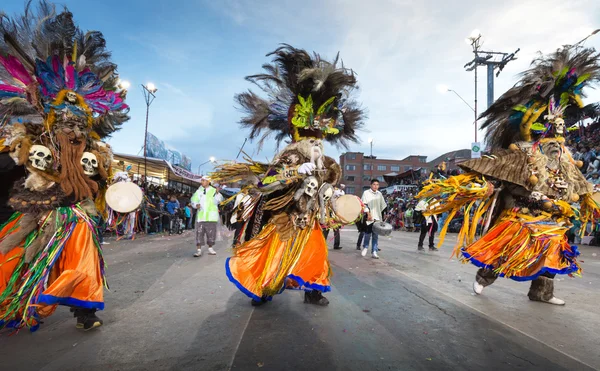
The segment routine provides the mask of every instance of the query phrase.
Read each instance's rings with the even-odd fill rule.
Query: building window
[[[371,179],[372,178],[368,175],[363,175],[363,181],[370,181]]]
[[[380,183],[384,182],[384,178],[383,176],[379,176],[376,178]]]
[[[346,193],[349,194],[355,194],[355,188],[353,187],[347,187],[346,189]]]
[[[348,153],[347,155],[346,153],[346,158],[350,160],[355,160],[356,158],[356,153]]]
[[[345,180],[347,181],[354,182],[355,180],[355,176],[345,176]]]
[[[363,166],[363,170],[368,170],[366,171],[372,170],[372,165],[370,164],[364,164]]]
[[[377,165],[377,170],[380,171],[385,171],[387,170],[387,166],[385,165]]]
[[[356,170],[356,166],[354,165],[346,165],[345,168],[347,171],[354,171]]]
[[[404,168],[405,170],[403,171],[407,171],[412,170],[412,166],[405,166]]]
[[[419,162],[424,163],[426,163],[426,158],[421,157],[420,159],[419,157]]]
[[[391,171],[398,172],[400,171],[400,166],[392,166],[390,167]]]

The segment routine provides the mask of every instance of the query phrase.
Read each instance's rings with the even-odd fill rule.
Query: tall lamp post
[[[509,62],[516,59],[516,54],[520,51],[520,47],[514,53],[509,53],[490,51],[485,51],[481,50],[482,43],[482,36],[480,31],[476,29],[471,34],[465,41],[473,47],[474,59],[463,66],[468,71],[474,71],[475,81],[475,97],[474,104],[475,126],[475,142],[477,142],[477,112],[478,108],[477,91],[477,68],[480,66],[487,66],[487,101],[488,107],[491,106],[494,100],[494,72],[497,68],[496,78]]]
[[[373,138],[369,138],[368,141],[370,145],[370,160],[371,158],[370,167],[370,173],[371,181],[373,178],[373,142],[374,142]]]
[[[444,94],[448,92],[452,92],[460,99],[474,112],[475,112],[475,110],[459,93],[445,85],[438,85],[438,91],[443,94]]]
[[[201,175],[200,170],[201,167],[206,164],[211,163],[215,163],[216,161],[215,157],[211,156],[208,161],[205,162],[198,165],[198,174]]]
[[[148,83],[145,85],[141,85],[147,107],[145,127],[144,146],[144,159],[145,181],[147,181],[147,144],[148,130],[149,110],[150,106],[155,98],[156,98],[155,94],[157,90],[156,86],[152,83]]]

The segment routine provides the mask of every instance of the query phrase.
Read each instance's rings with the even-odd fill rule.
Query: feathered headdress
[[[124,103],[125,91],[119,91],[115,64],[110,62],[110,54],[105,47],[105,41],[102,33],[96,31],[82,32],[74,22],[72,14],[66,10],[56,15],[54,6],[42,0],[39,5],[37,13],[32,10],[31,1],[27,3],[25,13],[21,16],[12,18],[0,13],[0,117],[26,117],[30,121],[44,122],[46,129],[50,129],[58,115],[63,115],[65,119],[78,120],[86,123],[99,138],[105,137],[118,130],[120,125],[128,119],[128,106]]]
[[[324,61],[318,54],[311,54],[283,43],[283,46],[266,56],[273,56],[273,63],[262,65],[266,73],[246,77],[246,79],[261,88],[267,95],[265,99],[250,91],[237,95],[236,100],[247,114],[241,121],[242,126],[252,128],[250,139],[258,137],[263,130],[267,131],[260,140],[261,144],[272,132],[276,132],[276,139],[278,143],[289,137],[294,141],[306,138],[322,138],[336,145],[347,147],[348,143],[359,141],[355,132],[363,126],[364,113],[355,100],[351,97],[353,90],[357,88],[355,74],[351,70],[339,65],[339,54],[333,62]]]
[[[487,129],[486,140],[490,148],[507,148],[512,143],[522,140],[527,141],[543,137],[554,132],[553,125],[562,120],[562,126],[567,118],[577,116],[583,107],[583,88],[600,80],[600,56],[594,49],[566,46],[547,56],[541,56],[532,62],[532,67],[521,75],[521,80],[491,105],[480,117],[485,120],[481,127]]]

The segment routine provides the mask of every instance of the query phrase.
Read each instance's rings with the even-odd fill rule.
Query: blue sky
[[[145,107],[140,84],[151,81],[158,87],[157,98],[151,106],[149,130],[170,145],[191,157],[195,168],[211,156],[225,160],[234,158],[247,133],[236,126],[240,116],[232,101],[235,94],[251,87],[243,77],[259,72],[267,54],[283,42],[331,57],[340,51],[345,64],[356,71],[361,89],[358,96],[368,110],[367,132],[362,133],[363,143],[352,146],[351,150],[368,152],[368,137],[374,138],[374,155],[399,159],[412,154],[427,155],[431,160],[444,152],[468,147],[473,139],[472,111],[454,95],[437,93],[436,86],[444,83],[458,92],[469,102],[473,101],[473,73],[464,72],[463,65],[472,59],[471,47],[463,41],[474,28],[481,29],[487,49],[511,52],[520,47],[519,59],[508,65],[496,81],[496,96],[514,84],[516,74],[526,68],[537,51],[549,52],[562,44],[576,42],[600,26],[600,0],[508,0],[501,2],[489,0],[465,0],[461,1],[425,0],[418,2],[407,0],[307,0],[302,2],[285,0],[155,1],[76,0],[59,2],[69,8],[82,29],[95,29],[103,32],[122,78],[133,83],[127,98],[131,108],[131,120],[109,141],[117,152],[137,154],[143,146]],[[22,12],[24,2],[20,0],[2,1],[1,9],[9,14]],[[267,144],[258,155],[252,145],[246,148],[260,160],[273,157],[275,146]],[[485,80],[479,86],[480,111],[485,108]],[[589,40],[588,45],[600,48],[600,34]],[[600,101],[600,94],[594,90],[587,101]],[[329,146],[328,154],[336,158],[341,151]],[[480,76],[485,77],[485,70],[480,68]]]

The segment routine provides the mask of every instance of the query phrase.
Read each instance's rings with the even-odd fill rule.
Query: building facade
[[[360,152],[347,152],[340,156],[340,164],[342,168],[342,178],[340,182],[346,185],[346,193],[360,196],[364,190],[369,188],[371,179],[377,178],[380,182],[381,188],[387,187],[389,185],[385,182],[384,175],[400,174],[413,169],[423,168],[427,166],[427,157],[416,155],[409,156],[401,160],[383,159],[379,159],[375,156],[370,156]]]

